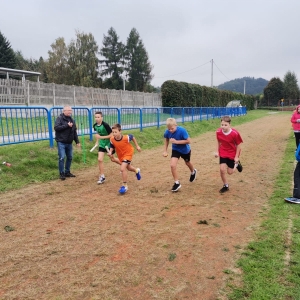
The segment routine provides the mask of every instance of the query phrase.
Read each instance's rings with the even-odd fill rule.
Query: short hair
[[[96,110],[95,115],[98,114],[102,116],[103,116],[102,112],[101,111],[97,111]]]
[[[173,125],[177,125],[177,123],[175,119],[173,118],[169,118],[166,120],[166,124],[168,127]]]
[[[231,121],[231,120],[230,116],[223,116],[222,118],[221,116],[221,121],[222,121],[230,123]]]
[[[113,125],[112,128],[113,129],[119,129],[117,130],[121,131],[121,125],[117,123]]]

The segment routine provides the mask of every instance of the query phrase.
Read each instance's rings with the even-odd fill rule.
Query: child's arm
[[[170,139],[166,138],[164,140],[164,147],[163,156],[166,157],[167,155],[167,149],[169,144],[169,140]]]
[[[136,140],[134,136],[132,139],[132,140],[134,143],[138,152],[142,151],[141,150],[141,149]]]
[[[238,146],[237,144],[236,150],[236,154],[234,160],[236,164],[239,162],[239,158],[241,150],[241,144],[242,144],[241,142]]]
[[[189,136],[187,139],[181,140],[177,140],[173,138],[170,138],[170,142],[173,144],[190,144],[191,141]]]
[[[215,153],[214,154],[215,157],[217,158],[219,155],[219,145],[220,145],[218,140],[217,139],[217,144]]]

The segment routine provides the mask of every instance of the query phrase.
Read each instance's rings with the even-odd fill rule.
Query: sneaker
[[[224,185],[220,190],[219,192],[221,193],[225,193],[225,192],[229,191],[229,186]]]
[[[195,168],[194,170],[194,174],[191,174],[190,177],[190,182],[193,182],[196,178],[197,174],[197,170]]]
[[[65,177],[77,177],[75,175],[69,172],[67,173],[65,173]]]
[[[100,176],[98,182],[97,180],[97,184],[101,184],[105,182],[105,177]]]
[[[62,172],[61,174],[60,172],[60,178],[61,180],[65,180],[66,179],[65,175],[66,174]]]
[[[171,190],[173,192],[177,192],[181,187],[180,183],[174,183],[174,184]]]
[[[121,186],[120,191],[119,189],[119,193],[123,194],[127,192],[128,188],[127,186]]]
[[[243,168],[240,162],[240,160],[237,166],[238,167],[236,167],[239,172],[242,172]]]
[[[137,170],[136,174],[137,180],[140,180],[141,178],[140,170],[138,167]]]

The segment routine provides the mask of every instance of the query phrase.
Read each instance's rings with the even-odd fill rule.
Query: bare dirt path
[[[103,300],[156,299],[202,299],[207,300],[226,299],[226,295],[222,293],[228,275],[224,271],[240,272],[234,267],[239,251],[252,239],[268,206],[268,198],[272,192],[275,179],[291,128],[288,115],[268,114],[263,118],[237,127],[244,140],[241,159],[244,169],[242,173],[235,173],[230,178],[230,191],[222,195],[217,191],[223,186],[219,174],[218,160],[213,157],[216,142],[214,133],[208,133],[192,140],[192,161],[198,170],[197,180],[190,184],[188,170],[181,160],[179,166],[182,188],[178,193],[171,193],[172,179],[169,167],[169,159],[161,156],[162,148],[136,153],[133,164],[142,169],[142,180],[138,182],[133,174],[129,174],[129,192],[123,196],[118,194],[120,175],[116,164],[106,163],[107,181],[102,186],[97,186],[97,167],[82,172],[75,178],[30,186],[21,190],[0,194],[0,299],[99,299]],[[3,229],[8,225],[14,227],[15,231],[7,232]],[[204,220],[209,224],[197,224]]]

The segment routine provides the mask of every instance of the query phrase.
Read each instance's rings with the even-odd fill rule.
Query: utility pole
[[[213,58],[211,61],[211,86],[213,89]]]
[[[244,80],[244,94],[245,96],[246,86],[246,80]]]

